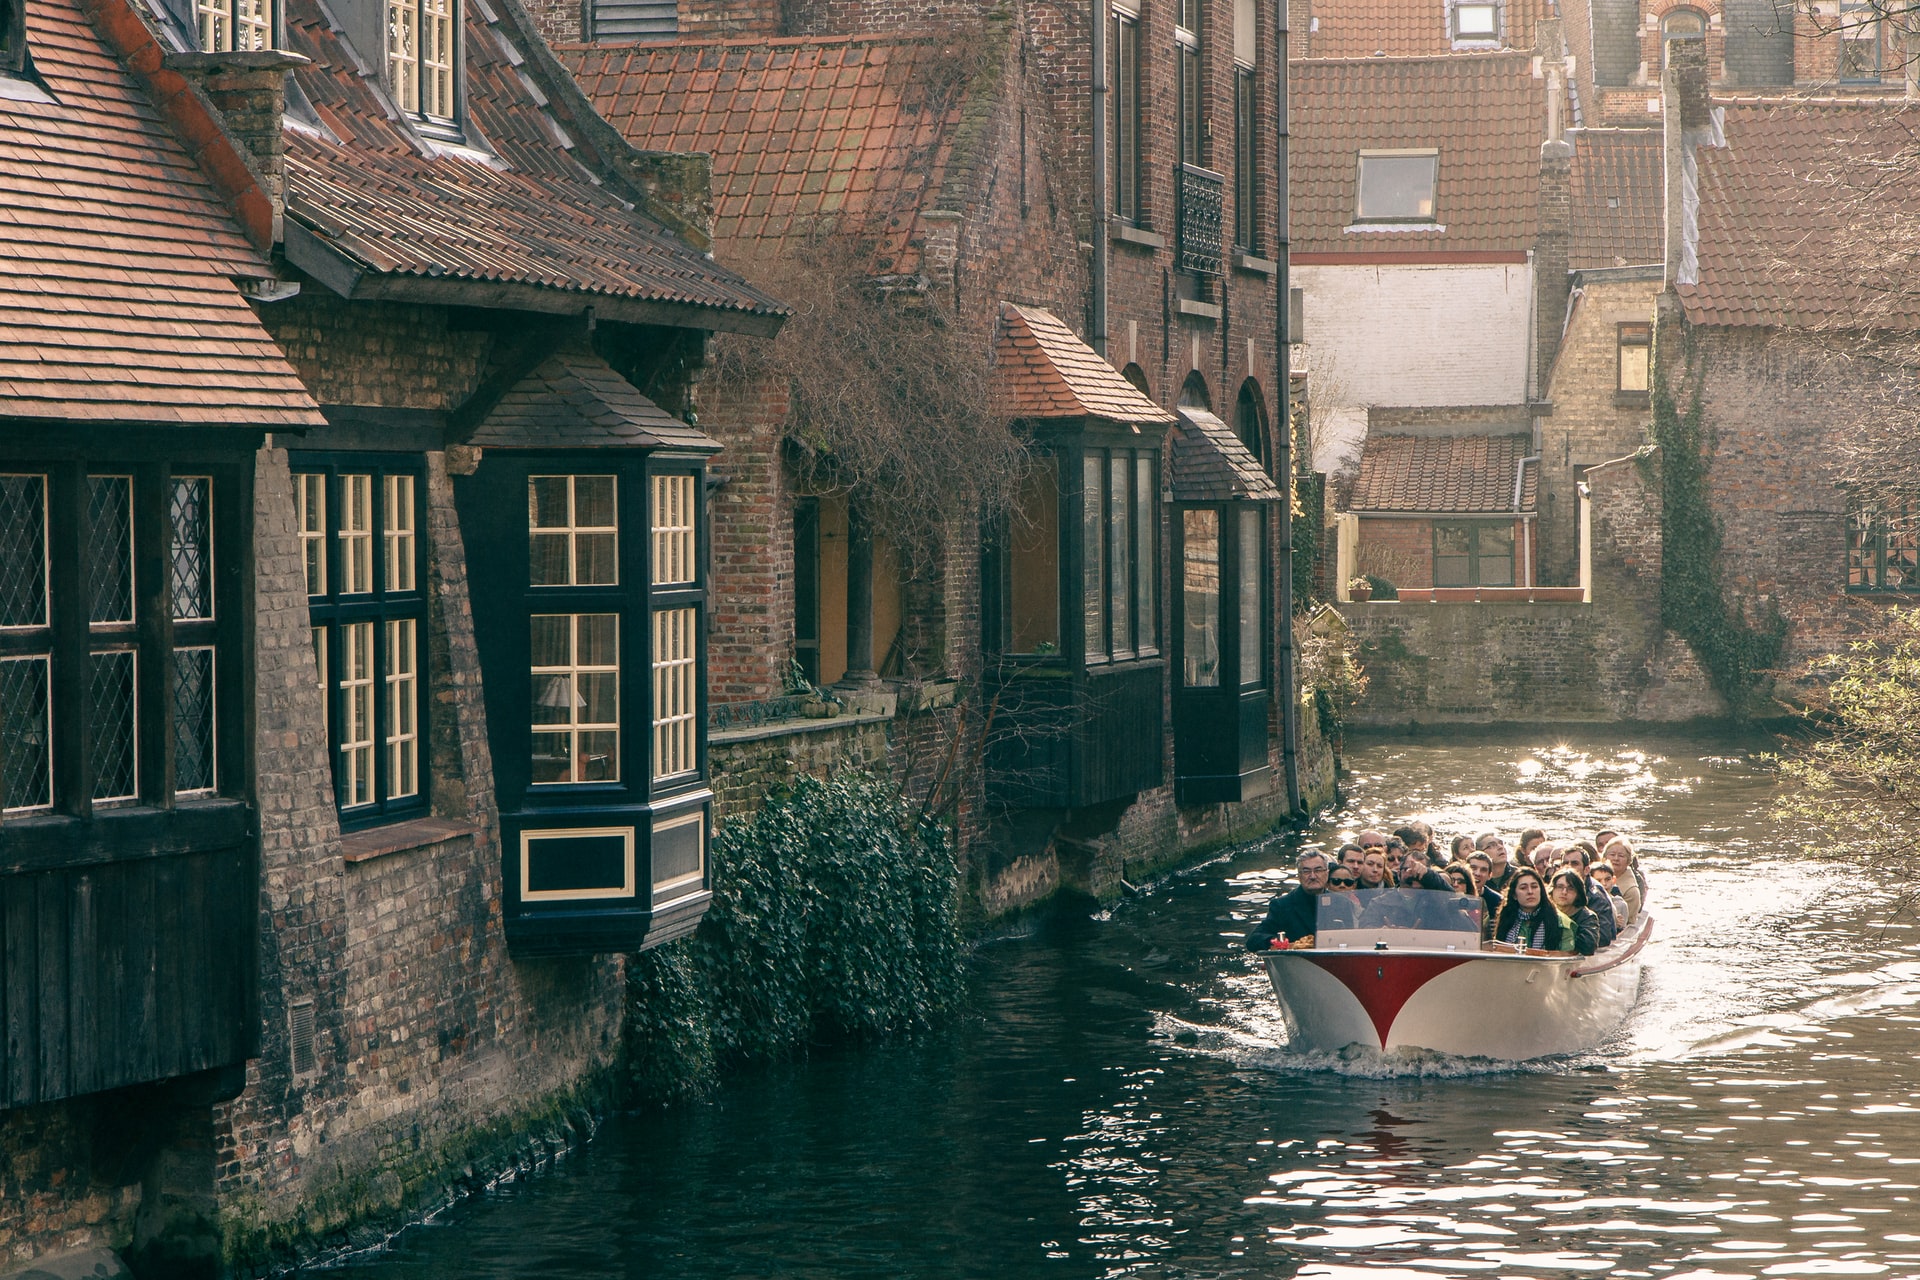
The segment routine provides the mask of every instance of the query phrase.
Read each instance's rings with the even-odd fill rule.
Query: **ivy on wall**
[[[964,956],[958,929],[958,871],[950,833],[944,826],[917,820],[888,779],[847,770],[825,782],[802,774],[749,821],[729,824],[713,838],[713,903],[693,937],[635,956],[629,965],[628,1078],[637,1102],[654,1102],[699,1095],[730,1069],[791,1056],[810,1046],[926,1028],[958,998]]]
[[[1751,627],[1727,599],[1721,557],[1724,533],[1707,480],[1716,441],[1704,421],[1701,357],[1678,319],[1666,319],[1657,327],[1652,402],[1652,436],[1662,450],[1662,624],[1686,640],[1736,718],[1750,717],[1763,694],[1767,675],[1780,658],[1787,621],[1775,609],[1763,627]],[[1683,387],[1687,406],[1682,412],[1676,381]]]

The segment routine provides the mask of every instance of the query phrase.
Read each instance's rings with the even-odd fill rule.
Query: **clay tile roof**
[[[935,207],[947,176],[966,98],[954,91],[947,38],[891,35],[617,46],[571,45],[555,49],[599,111],[638,149],[711,153],[715,251],[737,260],[774,257],[789,239],[851,228],[876,238],[874,273],[911,275],[920,271],[921,215]]]
[[[1664,189],[1663,131],[1652,129],[1584,129],[1568,134],[1575,148],[1571,168],[1571,227],[1570,266],[1574,270],[1656,264],[1664,261],[1663,193]]]
[[[1724,146],[1699,148],[1698,282],[1676,286],[1690,322],[1742,326],[1811,325],[1862,318],[1899,328],[1920,328],[1920,315],[1885,289],[1891,267],[1868,262],[1872,255],[1836,239],[1835,229],[1863,225],[1879,209],[1910,211],[1920,203],[1920,109],[1899,103],[1735,102],[1724,106]]]
[[[354,269],[390,281],[458,280],[501,286],[503,303],[550,311],[595,304],[617,319],[622,303],[698,307],[711,328],[754,327],[745,317],[779,317],[786,309],[622,199],[618,185],[585,167],[594,160],[556,113],[554,100],[573,91],[560,84],[540,85],[538,63],[519,34],[484,2],[466,3],[465,66],[470,140],[491,150],[502,164],[458,148],[432,155],[392,115],[377,81],[360,73],[355,59],[373,62],[380,50],[351,50],[316,0],[287,0],[289,47],[313,61],[295,71],[294,105],[303,96],[315,117],[302,126],[291,109],[286,137],[287,217]],[[583,296],[555,306],[552,291]],[[491,0],[503,9],[514,0]]]
[[[1510,0],[1497,6],[1502,29],[1497,43],[1455,46],[1450,33],[1448,0],[1316,0],[1306,5],[1294,5],[1291,38],[1295,57],[1318,59],[1439,56],[1473,48],[1500,47],[1530,51],[1535,47],[1537,22],[1556,16],[1552,0]]]
[[[1411,59],[1307,60],[1293,63],[1293,253],[1422,254],[1472,252],[1522,253],[1533,245],[1536,231],[1541,147],[1546,128],[1545,81],[1533,79],[1531,57],[1513,52]],[[1353,229],[1359,152],[1364,150],[1437,148],[1439,156],[1434,228]]]
[[[1370,435],[1364,443],[1358,476],[1349,505],[1352,511],[1484,514],[1515,512],[1515,481],[1522,480],[1519,511],[1534,509],[1537,480],[1532,466],[1520,469],[1531,448],[1527,434],[1446,436]]]
[[[711,453],[721,448],[712,438],[665,412],[590,351],[568,350],[552,355],[502,397],[471,437],[472,445],[497,449],[539,449],[616,446],[683,449]]]
[[[1012,417],[1030,419],[1094,417],[1141,425],[1172,425],[1175,417],[1132,386],[1113,367],[1050,312],[1002,302],[994,355],[1000,372],[1000,388]]]
[[[1244,443],[1225,422],[1204,408],[1182,407],[1176,411],[1180,420],[1173,434],[1169,488],[1175,501],[1209,502],[1241,499],[1276,502],[1282,496],[1279,489]]]
[[[316,407],[232,280],[271,277],[267,265],[246,242],[208,181],[72,0],[29,0],[26,9],[27,45],[54,101],[0,98],[0,417],[74,421],[303,427],[323,422]]]

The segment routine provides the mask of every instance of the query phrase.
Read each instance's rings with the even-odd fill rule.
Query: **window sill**
[[[1167,245],[1166,237],[1153,231],[1127,223],[1115,221],[1112,225],[1112,239],[1117,242],[1151,250],[1165,249]]]
[[[884,712],[868,712],[817,718],[803,718],[769,722],[740,729],[711,731],[708,736],[709,747],[715,748],[748,743],[786,736],[795,736],[893,721],[894,715]]]
[[[1650,408],[1650,393],[1634,391],[1615,391],[1613,398],[1613,406],[1619,408]]]
[[[1177,300],[1177,310],[1180,315],[1219,323],[1223,313],[1221,305],[1183,298]]]
[[[478,828],[470,822],[426,817],[346,833],[341,837],[342,859],[350,866],[476,833]]]
[[[1881,598],[1890,597],[1903,599],[1920,595],[1920,586],[1884,587],[1858,587],[1850,586],[1843,589],[1848,597]]]
[[[1278,270],[1277,263],[1272,260],[1260,257],[1248,252],[1236,250],[1232,256],[1232,265],[1235,270],[1267,276],[1273,276]]]

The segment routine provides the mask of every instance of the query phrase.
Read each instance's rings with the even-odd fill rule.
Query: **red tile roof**
[[[272,275],[243,237],[204,175],[72,0],[28,0],[26,34],[32,57],[54,98],[52,103],[0,97],[0,417],[100,422],[252,425],[270,428],[320,425],[318,410],[232,280]]]
[[[911,274],[919,270],[920,214],[934,207],[946,178],[964,98],[952,90],[947,38],[889,35],[626,46],[576,45],[556,49],[600,112],[640,149],[707,152],[712,156],[715,240],[724,257],[749,258],[777,255],[789,238],[853,228],[876,238],[876,274]]]
[[[1036,419],[1092,417],[1144,425],[1172,425],[1174,416],[1145,396],[1055,316],[1044,310],[1004,303],[994,351],[1007,411],[1014,418]]]
[[[1533,510],[1536,502],[1537,464],[1520,467],[1531,451],[1528,434],[1444,436],[1379,435],[1370,433],[1364,443],[1359,471],[1349,503],[1351,511],[1453,514],[1489,514]],[[1521,480],[1520,503],[1515,507],[1515,479]]]
[[[1303,253],[1426,255],[1452,253],[1522,253],[1533,246],[1536,232],[1541,143],[1546,129],[1545,81],[1533,79],[1531,58],[1514,52],[1412,59],[1308,60],[1293,63],[1293,251]],[[1440,154],[1433,229],[1393,224],[1350,231],[1354,222],[1359,151],[1432,148]]]
[[[1316,0],[1293,8],[1291,41],[1296,56],[1318,59],[1439,56],[1457,52],[1449,30],[1448,0]],[[1498,6],[1502,25],[1499,47],[1529,51],[1535,47],[1537,22],[1556,16],[1552,0],[1511,0]]]
[[[465,62],[469,130],[505,164],[491,164],[468,152],[447,149],[435,156],[394,118],[376,82],[362,73],[340,32],[331,26],[317,0],[288,0],[289,47],[313,61],[293,74],[322,127],[287,129],[287,215],[359,271],[390,279],[474,281],[507,287],[503,304],[553,311],[602,301],[609,316],[624,302],[700,308],[714,328],[736,327],[743,317],[777,317],[785,308],[621,199],[619,183],[593,171],[593,141],[570,127],[560,108],[578,101],[571,86],[541,80],[541,58],[521,20],[507,23],[482,0],[466,3]],[[511,18],[511,0],[492,0]],[[361,59],[373,61],[380,51],[357,50]]]
[[[1574,147],[1571,171],[1571,228],[1570,265],[1574,270],[1663,263],[1664,259],[1664,134],[1658,129],[1583,129],[1567,134]]]
[[[1910,246],[1891,262],[1836,239],[1835,230],[1869,224],[1880,210],[1897,210],[1907,220],[1920,204],[1920,108],[1897,103],[1728,102],[1724,108],[1725,147],[1699,149],[1698,281],[1676,286],[1690,322],[1740,326],[1811,325],[1864,320],[1904,328],[1920,328],[1911,292],[1889,293],[1889,280],[1910,286],[1915,269]]]

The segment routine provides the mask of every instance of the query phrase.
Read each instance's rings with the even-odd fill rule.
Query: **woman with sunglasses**
[[[1360,883],[1357,872],[1345,865],[1333,869],[1329,879],[1328,893],[1321,899],[1319,909],[1320,929],[1356,928],[1361,909],[1357,893]]]
[[[1573,923],[1546,900],[1546,885],[1539,873],[1528,867],[1518,867],[1510,881],[1495,927],[1495,937],[1498,942],[1520,949],[1572,952],[1577,948]]]

